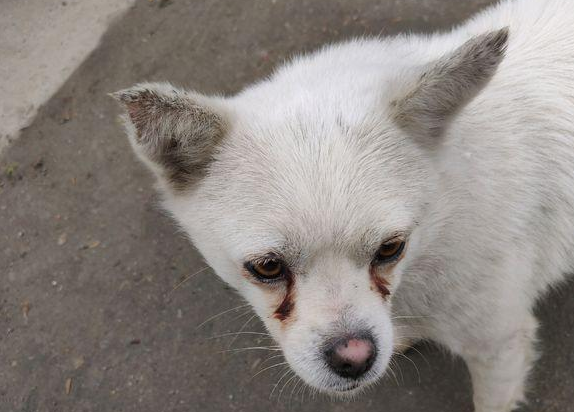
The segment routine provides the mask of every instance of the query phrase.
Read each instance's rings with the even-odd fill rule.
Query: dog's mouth
[[[312,347],[304,346],[302,351],[299,346],[287,345],[283,348],[286,360],[294,372],[310,387],[317,391],[335,399],[348,400],[355,399],[360,394],[377,383],[384,376],[390,358],[391,346],[390,342],[377,340],[370,334],[361,334],[355,333],[349,338],[346,334],[343,339],[329,340],[325,343]]]
[[[346,397],[360,391],[365,388],[373,384],[377,380],[364,379],[359,380],[346,383],[342,383],[331,387],[327,390],[330,392],[341,396]]]
[[[330,395],[335,399],[346,401],[356,399],[356,396],[361,393],[365,388],[369,386],[369,382],[354,382],[344,385],[333,386],[325,392]]]
[[[325,392],[343,400],[351,400],[356,398],[356,396],[364,392],[368,388],[376,384],[385,375],[384,371],[380,374],[375,371],[371,371],[360,379],[354,380],[341,381],[333,384],[322,389]]]
[[[362,385],[359,383],[353,383],[349,385],[344,387],[338,388],[335,389],[335,391],[344,393],[353,391],[356,389],[357,389]]]

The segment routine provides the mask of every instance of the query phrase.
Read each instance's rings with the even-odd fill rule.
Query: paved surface
[[[0,16],[0,101],[0,151],[12,140],[18,136],[21,129],[27,126],[34,118],[39,107],[55,93],[97,45],[101,37],[111,22],[130,6],[136,0],[99,0],[95,1],[75,0],[3,0]]]
[[[146,412],[221,411],[323,411],[454,412],[471,411],[469,379],[463,364],[429,345],[409,354],[412,361],[397,359],[396,378],[388,380],[355,403],[335,403],[299,390],[294,380],[269,398],[274,383],[283,375],[281,366],[250,377],[279,358],[264,361],[272,352],[253,350],[221,353],[226,349],[265,345],[248,335],[233,342],[225,333],[238,330],[253,315],[243,307],[198,326],[216,314],[244,304],[207,269],[174,290],[180,279],[206,266],[196,252],[177,232],[173,224],[158,210],[147,171],[135,161],[116,119],[119,109],[105,94],[141,80],[168,80],[207,92],[233,92],[270,71],[273,66],[293,52],[311,49],[323,43],[365,33],[393,33],[403,30],[427,30],[456,23],[487,2],[368,0],[348,1],[306,0],[295,3],[278,0],[172,1],[140,1],[105,37],[102,43],[40,112],[35,121],[0,159],[0,412],[131,411]],[[538,310],[543,320],[541,335],[542,359],[533,375],[532,404],[524,412],[574,412],[574,283],[553,293]],[[262,331],[254,318],[243,330]]]

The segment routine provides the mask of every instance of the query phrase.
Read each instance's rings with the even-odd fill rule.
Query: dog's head
[[[453,115],[481,89],[493,74],[503,54],[508,31],[504,30],[473,38],[453,52],[423,67],[397,69],[396,73],[377,56],[348,73],[346,57],[356,48],[377,48],[381,43],[352,43],[299,60],[278,71],[270,80],[262,82],[231,98],[210,97],[174,89],[166,84],[144,84],[114,94],[126,107],[125,121],[131,143],[138,155],[156,174],[168,208],[218,275],[237,289],[251,304],[282,349],[291,367],[311,386],[331,393],[352,393],[382,377],[392,354],[395,335],[390,307],[405,268],[420,253],[417,227],[437,192],[438,174],[434,165],[441,135]],[[381,67],[380,77],[372,66]]]

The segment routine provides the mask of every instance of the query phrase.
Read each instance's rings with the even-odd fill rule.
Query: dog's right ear
[[[223,99],[205,96],[200,94],[176,89],[168,84],[157,83],[153,84],[139,84],[131,88],[114,93],[110,95],[121,102],[127,111],[123,118],[128,136],[134,149],[141,159],[155,172],[163,186],[175,194],[184,192],[193,186],[194,182],[204,176],[217,146],[225,135],[228,125]]]

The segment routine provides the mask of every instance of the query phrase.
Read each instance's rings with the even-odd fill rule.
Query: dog
[[[401,35],[391,38],[356,39],[326,47],[285,63],[269,77],[228,98],[178,89],[166,83],[144,83],[112,94],[125,108],[124,122],[131,145],[141,160],[155,173],[165,206],[217,274],[240,293],[250,303],[280,347],[291,368],[312,388],[343,397],[355,396],[384,375],[394,350],[403,350],[418,340],[432,340],[465,360],[471,374],[475,412],[511,412],[525,400],[527,377],[537,356],[534,304],[544,293],[574,270],[574,0],[515,0],[494,5],[453,30],[429,36]]]

